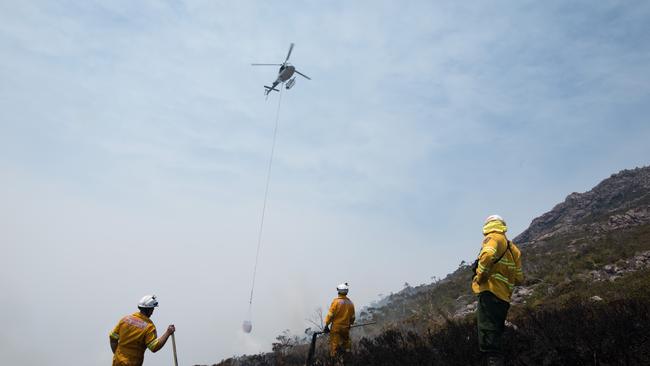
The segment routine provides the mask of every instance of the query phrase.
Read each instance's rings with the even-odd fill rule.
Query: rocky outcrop
[[[589,229],[598,232],[604,232],[630,226],[645,224],[650,222],[650,167],[643,167],[630,170],[624,170],[604,180],[590,191],[583,193],[572,193],[561,203],[555,206],[552,210],[533,220],[529,228],[516,237],[514,241],[523,245],[548,239],[554,236],[579,229]]]
[[[622,259],[614,263],[606,265],[599,269],[590,271],[582,277],[584,277],[593,281],[613,281],[628,273],[650,268],[650,251],[646,251],[627,259]]]

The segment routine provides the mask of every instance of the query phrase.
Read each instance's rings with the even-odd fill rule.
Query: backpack
[[[476,275],[476,273],[478,266],[479,262],[478,258],[472,263],[471,268],[471,270],[474,275]],[[510,250],[510,243],[511,243],[508,239],[507,242],[507,247],[505,251],[502,254],[494,263],[495,264],[497,263],[502,259],[506,252]]]

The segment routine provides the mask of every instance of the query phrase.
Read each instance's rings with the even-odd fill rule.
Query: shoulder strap
[[[510,250],[510,243],[511,243],[508,239],[507,242],[507,247],[506,249],[498,259],[494,262],[495,264],[499,262],[501,260],[508,250]]]

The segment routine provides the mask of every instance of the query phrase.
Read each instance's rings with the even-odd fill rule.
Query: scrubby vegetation
[[[584,299],[575,301],[563,308],[531,310],[527,309],[519,313],[505,333],[506,351],[509,365],[650,365],[650,344],[648,340],[650,329],[650,301],[646,298],[629,298],[610,302],[595,302]],[[388,331],[371,340],[364,339],[360,343],[349,365],[479,365],[479,355],[476,349],[476,326],[474,320],[463,319],[450,321],[436,332],[425,334],[410,332]]]
[[[563,308],[543,309],[523,309],[514,317],[505,334],[507,361],[510,365],[650,365],[650,300],[646,297],[631,297],[608,302],[577,298]],[[358,342],[353,353],[346,361],[346,365],[478,365],[480,361],[476,346],[476,327],[474,319],[450,320],[437,330],[420,333],[412,331],[388,330],[371,339],[365,338]],[[219,366],[304,365],[306,353],[292,352],[292,357],[280,357],[278,351],[270,354],[250,357],[240,360],[232,359],[221,362]],[[321,356],[316,365],[336,365],[335,360]],[[646,281],[650,275],[646,273]]]

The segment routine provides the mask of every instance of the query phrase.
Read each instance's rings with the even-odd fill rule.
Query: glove
[[[326,325],[323,329],[323,333],[327,334],[330,333],[330,330],[328,326]]]

